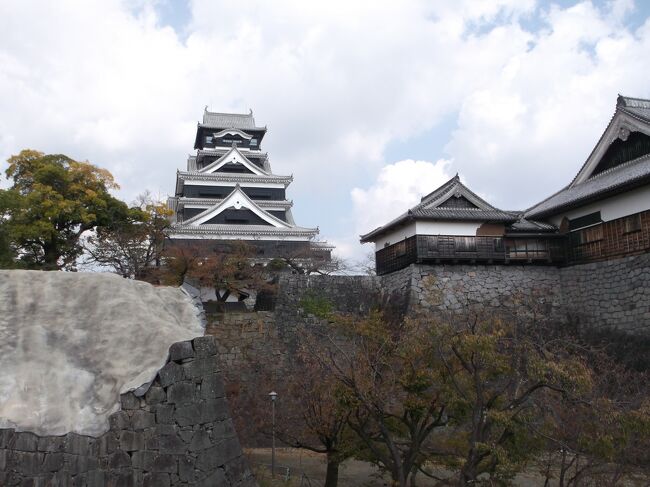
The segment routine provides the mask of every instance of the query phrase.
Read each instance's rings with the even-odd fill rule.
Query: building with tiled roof
[[[414,263],[466,262],[505,263],[525,263],[567,265],[622,257],[650,251],[650,100],[619,96],[613,117],[593,150],[572,182],[559,191],[523,212],[498,210],[460,183],[458,175],[424,198],[419,204],[385,225],[361,236],[361,243],[374,242],[378,274],[385,274]]]
[[[304,227],[297,225],[293,218],[291,210],[293,203],[286,198],[286,190],[293,180],[293,176],[273,174],[267,153],[261,150],[261,143],[267,129],[256,124],[252,111],[247,114],[236,114],[211,112],[205,109],[202,122],[198,123],[195,144],[196,154],[188,157],[186,171],[177,171],[175,195],[169,198],[169,206],[174,212],[174,222],[167,234],[174,244],[194,244],[201,243],[202,247],[222,248],[229,242],[239,240],[249,243],[257,249],[257,258],[261,260],[317,252],[328,260],[332,248],[326,244],[312,242],[318,233],[318,228]]]

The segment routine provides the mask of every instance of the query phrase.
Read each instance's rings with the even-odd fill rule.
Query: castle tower
[[[293,180],[293,176],[277,175],[272,172],[268,154],[262,151],[261,144],[267,129],[256,124],[252,111],[247,114],[218,113],[208,111],[206,106],[202,122],[198,124],[194,147],[197,153],[188,157],[187,170],[177,172],[175,197],[169,198],[169,206],[175,213],[174,222],[167,236],[176,244],[184,242],[195,244],[200,242],[214,248],[229,241],[240,240],[256,246],[258,257],[269,259],[315,251],[328,260],[332,247],[326,244],[312,242],[319,229],[298,226],[293,219],[291,211],[293,203],[286,198],[286,189]]]

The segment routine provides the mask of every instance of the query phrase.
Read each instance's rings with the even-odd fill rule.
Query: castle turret
[[[198,124],[194,147],[197,153],[188,157],[186,170],[177,172],[175,196],[169,199],[169,204],[175,215],[173,224],[168,235],[175,243],[205,241],[216,243],[222,241],[242,240],[255,246],[260,257],[274,258],[314,250],[325,253],[328,257],[332,248],[326,244],[317,244],[312,241],[318,233],[318,228],[302,227],[296,224],[291,213],[293,203],[286,198],[286,189],[293,180],[293,176],[273,174],[270,164],[268,154],[262,151],[261,143],[267,129],[256,124],[252,111],[247,114],[239,114],[211,112],[205,109],[202,122]]]

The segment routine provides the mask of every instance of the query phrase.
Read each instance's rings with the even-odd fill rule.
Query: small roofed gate
[[[380,250],[376,252],[376,268],[379,275],[396,271],[414,263],[442,263],[446,262],[489,263],[499,263],[520,262],[550,264],[564,264],[564,248],[562,239],[553,238],[479,236],[418,235],[403,240]]]

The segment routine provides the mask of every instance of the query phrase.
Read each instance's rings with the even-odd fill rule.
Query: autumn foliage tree
[[[129,209],[124,219],[109,226],[99,228],[87,238],[84,245],[87,256],[84,263],[107,268],[123,277],[141,280],[155,280],[159,270],[165,239],[165,230],[169,227],[171,213],[166,204],[153,198],[150,193],[146,192],[139,196],[134,205]]]
[[[82,251],[81,238],[88,231],[97,228],[111,227],[116,222],[124,220],[128,207],[109,193],[110,189],[116,189],[117,185],[109,172],[86,162],[79,162],[60,154],[47,155],[34,150],[25,150],[8,159],[9,166],[5,174],[13,183],[3,194],[0,211],[3,217],[2,231],[12,253],[13,265],[46,270],[73,269]]]

